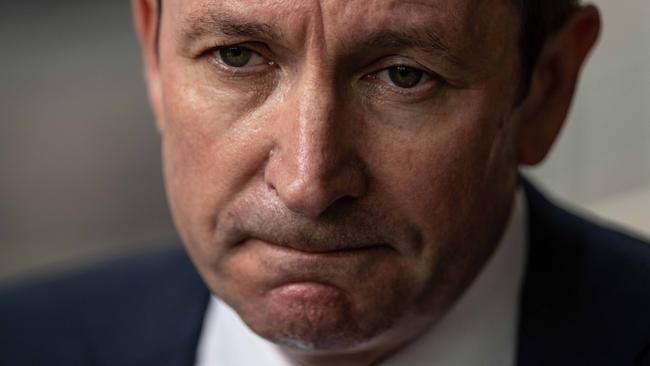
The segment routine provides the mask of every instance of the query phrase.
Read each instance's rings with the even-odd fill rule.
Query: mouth
[[[257,239],[249,239],[242,243],[233,254],[234,261],[230,262],[240,278],[247,278],[262,293],[269,293],[274,289],[283,288],[290,292],[274,292],[283,298],[302,299],[302,300],[319,298],[323,299],[337,297],[332,295],[357,285],[352,285],[360,278],[367,278],[374,270],[394,261],[394,250],[387,246],[382,244],[350,247],[322,248],[303,248],[299,246],[282,245]]]
[[[376,244],[342,245],[337,244],[314,247],[309,245],[304,245],[293,243],[284,243],[280,244],[256,239],[248,241],[252,245],[262,245],[271,250],[288,255],[308,257],[333,258],[352,257],[362,255],[367,255],[376,252],[395,251],[392,247],[386,244],[380,243]]]

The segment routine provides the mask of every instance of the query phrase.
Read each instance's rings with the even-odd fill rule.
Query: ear
[[[157,0],[131,0],[132,7],[134,26],[141,48],[145,77],[148,93],[149,101],[156,120],[156,124],[159,131],[161,130],[162,119],[163,115],[162,110],[162,87],[159,69],[158,36],[159,18]]]
[[[532,75],[529,93],[518,109],[517,115],[519,120],[518,153],[520,164],[535,165],[542,161],[556,139],[569,111],[580,71],[590,51],[596,42],[600,29],[600,16],[598,10],[592,5],[577,8],[570,17],[559,30],[550,37],[542,50]]]

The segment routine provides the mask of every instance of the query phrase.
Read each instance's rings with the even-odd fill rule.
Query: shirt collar
[[[513,366],[515,360],[519,296],[524,274],[527,243],[527,207],[523,190],[517,189],[508,223],[497,248],[473,282],[442,319],[411,343],[380,364],[384,366],[417,365],[470,366],[479,365]],[[216,297],[212,297],[206,314],[197,352],[197,366],[227,365],[231,366],[246,365],[291,366],[277,346],[253,333],[232,309]]]

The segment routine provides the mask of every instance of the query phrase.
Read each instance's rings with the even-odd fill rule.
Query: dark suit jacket
[[[140,365],[171,366],[192,365],[209,293],[181,248],[172,251],[123,260],[77,275],[5,290],[0,295],[0,365],[38,365],[59,366],[92,365],[121,366]],[[521,366],[550,365],[605,365],[609,366],[650,365],[650,245],[621,233],[600,227],[554,206],[531,186],[524,182],[529,206],[529,258],[522,298],[517,364]]]

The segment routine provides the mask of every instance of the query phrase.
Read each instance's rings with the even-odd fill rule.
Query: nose
[[[274,147],[270,153],[264,172],[265,182],[276,191],[279,198],[288,209],[303,216],[316,217],[320,215],[336,202],[344,198],[358,198],[364,194],[366,187],[366,180],[361,162],[356,153],[356,142],[359,137],[355,135],[341,103],[337,103],[337,94],[334,87],[326,87],[316,81],[306,80],[294,86],[294,90],[284,100],[279,119],[274,129]]]

